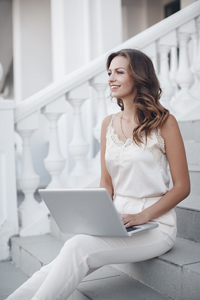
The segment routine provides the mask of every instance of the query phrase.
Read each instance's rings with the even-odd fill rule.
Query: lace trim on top
[[[132,139],[127,139],[126,142],[121,141],[115,131],[111,123],[110,123],[107,128],[106,141],[106,150],[110,157],[114,160],[116,164],[121,165],[124,161],[125,159],[131,155],[133,151],[135,146],[133,143]]]
[[[112,119],[110,123],[107,128],[107,132],[106,137],[107,140],[106,145],[106,149],[109,154],[116,164],[122,164],[126,158],[128,158],[132,153],[135,148],[138,148],[145,149],[151,152],[155,160],[161,165],[162,157],[163,154],[165,154],[165,145],[164,140],[161,136],[160,133],[160,129],[156,130],[156,129],[153,130],[151,134],[147,139],[146,147],[145,145],[139,146],[134,143],[132,138],[127,139],[126,142],[121,141],[118,136],[114,129],[112,124],[113,118]],[[145,144],[145,136],[143,133],[141,137]]]
[[[165,143],[163,137],[161,135],[161,130],[159,127],[156,131],[156,136],[160,147],[164,154],[166,153],[165,148]]]

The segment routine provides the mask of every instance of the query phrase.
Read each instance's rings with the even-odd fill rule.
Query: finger
[[[125,218],[124,219],[123,221],[124,225],[131,223],[129,222],[131,221]]]
[[[121,215],[120,217],[123,223],[124,225],[126,221],[125,215]]]
[[[127,228],[131,226],[132,226],[131,222],[127,222],[125,225],[125,228]]]
[[[126,218],[125,220],[124,218],[124,225],[132,226],[129,224],[131,224],[131,220]]]

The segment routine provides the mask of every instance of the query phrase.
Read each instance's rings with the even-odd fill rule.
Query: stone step
[[[200,119],[198,120],[191,120],[187,119],[189,120],[181,121],[177,122],[179,123],[180,130],[184,141],[188,140],[192,140],[198,142],[200,142]]]
[[[195,242],[200,243],[200,197],[192,196],[190,195],[189,197],[184,200],[176,207],[177,221],[178,232],[177,236],[182,238],[190,240]]]
[[[187,160],[189,165],[196,165],[200,166],[200,142],[197,142],[193,140],[185,140],[184,143],[186,152]]]
[[[142,283],[158,291],[172,299],[177,300],[199,300],[200,290],[200,244],[183,239],[177,238],[175,245],[169,252],[157,258],[150,260],[142,262],[125,264],[118,265],[114,265],[114,267],[137,280]]]
[[[84,279],[78,286],[76,291],[70,296],[69,300],[100,300],[104,299],[117,300],[128,300],[132,299],[143,300],[171,300],[167,296],[141,283],[113,267],[111,266],[106,266],[97,270],[86,277]],[[64,243],[50,235],[43,235],[45,236],[29,237],[22,237],[24,238],[16,237],[12,238],[12,251],[13,261],[29,276],[30,276],[43,265],[49,263],[59,252],[63,244]],[[7,296],[8,294],[8,290],[12,292],[14,290],[13,285],[13,281],[15,282],[14,287],[17,288],[15,279],[13,279],[5,284],[10,288],[4,291],[3,284],[1,285],[1,279],[0,281],[1,293]],[[4,268],[0,268],[0,279],[5,275],[5,265]],[[25,275],[24,282],[26,279],[26,275]],[[17,273],[15,269],[16,277]],[[19,282],[18,287],[21,282]]]
[[[183,239],[177,238],[174,248],[167,253],[157,258],[143,262],[118,265],[113,265],[111,270],[109,267],[104,267],[96,271],[85,278],[83,283],[78,286],[78,291],[90,299],[133,299],[130,294],[135,295],[137,300],[142,299],[166,299],[170,298],[176,300],[195,300],[199,299],[200,289],[200,244]],[[30,276],[44,264],[49,263],[59,252],[64,243],[49,234],[43,236],[29,237],[16,237],[12,238],[12,254],[13,260],[22,270],[26,274]],[[115,272],[115,269],[125,274],[125,277],[120,273]],[[157,291],[160,294],[153,294],[153,290]],[[146,290],[147,285],[150,289]],[[138,280],[142,285],[137,282]]]
[[[200,194],[200,183],[199,185],[200,179],[200,166],[198,165],[189,165],[189,171],[191,186],[191,190],[190,194],[193,196],[197,196],[197,198]]]
[[[200,194],[200,184],[199,186],[200,178],[200,165],[195,165],[189,164],[188,166],[190,179],[191,187],[190,195],[198,197]],[[171,189],[173,185],[172,182],[171,175],[169,172],[170,176],[170,187]]]
[[[3,261],[5,262],[0,262],[0,300],[4,300],[12,293],[30,277],[27,275],[11,261]],[[89,298],[85,296],[80,292],[77,290],[67,299],[70,300],[88,300]],[[19,300],[21,299],[17,299],[15,300]]]
[[[0,261],[0,300],[4,300],[5,299],[16,289],[28,279],[28,277],[20,268],[16,267],[16,266],[13,262],[9,261]]]

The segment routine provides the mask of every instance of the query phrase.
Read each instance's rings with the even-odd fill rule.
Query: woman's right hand
[[[122,221],[126,228],[134,225],[141,225],[147,223],[149,220],[148,214],[147,214],[144,209],[142,212],[135,214],[122,214],[120,217]]]

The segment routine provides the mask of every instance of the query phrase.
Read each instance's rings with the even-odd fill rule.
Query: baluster
[[[101,126],[103,119],[107,116],[107,112],[105,100],[105,92],[108,86],[107,77],[106,73],[104,72],[99,75],[94,77],[90,82],[91,86],[96,90],[97,94],[97,99],[98,103],[97,104],[97,121],[96,125],[93,130],[94,136],[97,140],[99,143],[100,141]]]
[[[14,141],[14,101],[10,100],[6,100],[0,97],[0,159],[0,261],[3,260],[9,259],[10,253],[9,241],[12,236],[18,234],[18,220],[17,211],[16,178],[15,164]],[[0,62],[0,81],[3,73]]]
[[[193,77],[191,71],[190,71],[188,55],[188,42],[190,38],[190,36],[195,30],[194,23],[191,21],[181,26],[178,30],[179,53],[179,66],[178,71],[176,75],[176,81],[180,88],[180,90],[177,94],[176,98],[171,100],[171,104],[175,110],[179,113],[180,113],[184,114],[193,109],[197,106],[197,100],[190,94],[189,89],[193,82]]]
[[[172,84],[174,87],[174,93],[171,98],[170,101],[170,102],[171,112],[176,115],[177,118],[179,116],[177,112],[173,110],[173,105],[171,105],[175,100],[176,102],[177,93],[178,95],[179,88],[176,81],[176,77],[178,66],[178,57],[177,48],[176,46],[172,46],[170,50],[170,71],[169,76],[171,80]]]
[[[19,186],[22,190],[25,195],[25,199],[18,208],[20,227],[20,235],[22,236],[42,234],[49,232],[49,220],[46,212],[34,198],[34,193],[39,183],[39,176],[35,172],[33,167],[31,151],[30,138],[33,133],[38,127],[38,112],[36,112],[16,124],[16,129],[22,138],[23,142],[22,170],[21,174],[17,180]]]
[[[176,76],[178,65],[177,46],[176,48],[176,46],[172,46],[170,50],[170,71],[169,76],[171,80],[172,84],[175,88],[175,94],[178,90],[178,87],[176,81]]]
[[[174,93],[175,88],[173,86],[169,76],[169,69],[168,54],[170,50],[170,46],[164,45],[160,45],[159,44],[158,49],[160,60],[160,70],[159,77],[163,91],[163,95],[161,99],[161,100],[163,103],[163,104],[167,109],[171,110],[170,104],[170,100],[172,96]]]
[[[194,81],[194,82],[191,88],[190,87],[190,91],[191,95],[195,97],[195,95],[193,95],[193,93],[195,90],[195,88],[198,82],[198,77],[195,66],[197,59],[197,32],[196,32],[191,35],[192,43],[192,51],[193,49],[192,62],[190,68],[191,71],[193,75]]]
[[[61,171],[64,169],[65,165],[65,160],[61,154],[58,133],[58,127],[57,123],[62,114],[66,112],[66,106],[65,99],[66,98],[62,97],[45,106],[42,110],[43,113],[49,121],[50,123],[50,132],[49,151],[47,157],[44,159],[44,163],[46,168],[49,172],[51,176],[51,181],[47,187],[47,189],[64,188],[64,186],[61,181],[60,178]]]
[[[107,78],[107,74],[104,72],[94,77],[90,82],[91,86],[96,90],[97,94],[97,120],[96,125],[93,130],[94,136],[100,144],[101,127],[103,119],[107,116],[107,111],[105,99],[106,99],[105,93],[108,86]],[[98,175],[97,180],[99,179],[100,171],[101,173],[100,166],[100,152],[99,150],[94,159],[92,159],[90,171],[93,173]]]
[[[169,74],[169,60],[168,56],[170,49],[172,46],[176,46],[176,32],[177,31],[173,30],[172,31],[166,34],[159,39],[157,49],[158,49],[160,64],[160,68],[158,77],[160,81],[161,87],[163,91],[162,98],[161,96],[161,101],[165,107],[171,111],[172,111],[172,107],[170,105],[170,100],[172,96],[174,93],[174,87],[171,81]]]
[[[158,73],[157,55],[156,42],[153,42],[151,43],[145,47],[143,48],[142,49],[143,52],[149,57],[150,57],[153,63],[154,67],[156,73]]]
[[[71,174],[79,176],[79,175],[83,175],[87,174],[87,170],[84,162],[87,154],[89,150],[89,144],[85,141],[81,119],[81,107],[84,102],[87,99],[68,99],[69,103],[73,106],[74,112],[74,121],[73,138],[69,146],[69,149],[76,162],[76,164]]]
[[[82,187],[88,179],[87,177],[88,171],[85,165],[85,160],[89,150],[89,145],[84,138],[82,121],[81,120],[81,107],[86,99],[89,98],[89,87],[88,83],[83,85],[69,92],[66,97],[69,102],[72,106],[74,110],[73,136],[72,140],[69,145],[69,150],[73,157],[75,161],[75,166],[70,174],[70,178],[68,180],[68,184],[72,187]]]
[[[194,71],[195,77],[195,82],[190,91],[193,97],[195,97],[198,99],[199,99],[200,91],[200,15],[196,20],[196,25],[197,31],[195,35],[194,33],[193,39],[194,43],[193,44],[194,49],[193,58],[194,58],[192,68],[193,73]]]

